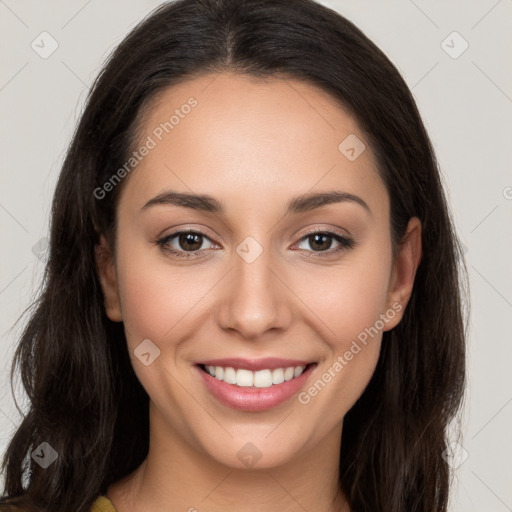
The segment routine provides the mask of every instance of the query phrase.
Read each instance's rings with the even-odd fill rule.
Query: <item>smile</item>
[[[193,366],[202,382],[211,396],[219,403],[230,408],[250,412],[256,412],[270,409],[288,401],[305,387],[308,380],[318,366],[317,362],[309,363],[302,361],[275,359],[268,359],[252,361],[238,359],[207,361],[214,364],[199,363]]]
[[[223,382],[241,387],[246,387],[267,388],[272,386],[281,384],[286,381],[289,381],[300,376],[304,371],[306,366],[294,366],[272,369],[265,369],[257,371],[252,371],[245,369],[237,369],[230,367],[215,366],[210,365],[202,367],[204,371],[208,372],[210,375]]]

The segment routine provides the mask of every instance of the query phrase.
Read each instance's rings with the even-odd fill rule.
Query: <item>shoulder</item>
[[[9,498],[2,497],[0,500],[0,512],[29,512],[34,509],[27,508],[23,501],[23,497],[19,497]]]
[[[116,510],[113,505],[111,501],[105,496],[101,494],[94,502],[91,507],[90,512],[116,512]]]
[[[111,501],[104,495],[99,495],[93,503],[90,509],[90,512],[117,512]],[[19,499],[13,499],[9,500],[5,500],[0,502],[0,512],[30,512],[31,509],[27,508],[27,506],[20,504]]]

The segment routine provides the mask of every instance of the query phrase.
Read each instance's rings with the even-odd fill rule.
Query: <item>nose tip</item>
[[[268,331],[283,329],[290,319],[282,284],[268,264],[267,260],[262,253],[249,264],[245,258],[241,257],[236,264],[231,277],[227,282],[218,311],[218,323],[224,329],[229,329],[237,331],[248,339],[256,339]],[[253,257],[255,253],[255,247],[251,241],[246,241],[248,252]]]

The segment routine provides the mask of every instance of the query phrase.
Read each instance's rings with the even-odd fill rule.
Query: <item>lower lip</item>
[[[273,385],[267,388],[245,387],[236,386],[217,379],[206,372],[202,370],[200,366],[196,365],[196,369],[209,390],[220,402],[229,407],[240,410],[254,412],[266,410],[277,406],[289,399],[301,389],[317,365],[311,363],[300,376],[276,385]]]

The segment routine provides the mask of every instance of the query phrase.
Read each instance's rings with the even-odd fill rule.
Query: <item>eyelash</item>
[[[320,229],[315,229],[302,237],[298,242],[301,242],[316,234],[322,234],[334,239],[341,245],[335,250],[328,249],[324,251],[306,251],[315,253],[315,256],[311,257],[318,257],[322,258],[336,254],[344,250],[348,250],[353,248],[356,246],[356,242],[352,239],[334,232]],[[203,252],[204,250],[194,252],[178,251],[165,246],[174,238],[181,234],[194,234],[199,235],[209,240],[211,239],[204,233],[190,229],[174,232],[154,242],[164,250],[178,257],[188,259]]]

